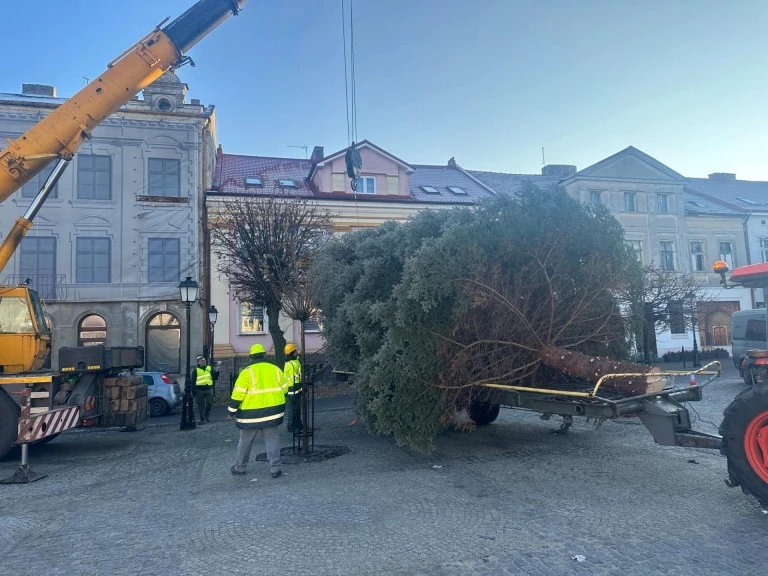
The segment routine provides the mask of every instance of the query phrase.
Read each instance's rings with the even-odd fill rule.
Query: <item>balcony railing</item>
[[[27,284],[32,288],[37,291],[41,298],[49,302],[66,300],[67,296],[66,274],[37,274],[33,276],[16,274],[12,274],[5,277],[2,284],[8,286]]]

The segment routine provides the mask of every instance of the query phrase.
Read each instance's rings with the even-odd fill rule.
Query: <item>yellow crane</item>
[[[231,16],[239,13],[246,0],[200,0],[171,22],[167,19],[139,41],[108,64],[107,69],[76,94],[0,151],[0,202],[5,200],[50,163],[57,160],[56,166],[26,211],[16,222],[0,246],[0,272],[7,265],[57,181],[82,143],[92,135],[92,130],[165,72],[191,61],[184,53]],[[35,291],[27,286],[0,286],[0,458],[16,443],[20,428],[22,390],[34,386],[31,399],[38,419],[48,410],[61,410],[53,405],[57,384],[56,375],[39,372],[51,354],[51,335],[46,323],[43,303]],[[99,406],[78,406],[80,418],[76,418],[73,427],[90,415],[98,416]],[[68,357],[77,361],[77,350]],[[92,380],[97,387],[99,378]]]

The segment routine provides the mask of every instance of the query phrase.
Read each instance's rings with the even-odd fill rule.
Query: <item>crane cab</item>
[[[51,333],[46,320],[43,304],[37,292],[26,286],[0,287],[0,373],[23,373],[42,370],[51,353]]]

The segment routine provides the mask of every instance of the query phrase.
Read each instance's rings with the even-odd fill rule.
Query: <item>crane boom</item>
[[[233,14],[237,14],[246,0],[199,0],[195,5],[161,29],[157,28],[109,64],[107,70],[17,139],[9,140],[8,144],[0,153],[0,203],[6,199],[55,158],[71,159],[84,140],[91,137],[92,130],[144,88],[160,77],[163,73],[183,63],[184,52]]]
[[[6,148],[0,151],[0,203],[6,199],[57,157],[60,162],[55,171],[58,175],[46,184],[27,212],[18,219],[0,247],[0,272],[4,269],[32,225],[32,220],[60,175],[85,139],[90,139],[92,130],[139,92],[169,70],[179,66],[186,61],[185,52],[233,14],[237,15],[246,0],[199,0],[183,14],[162,28],[158,27],[132,47],[113,60],[102,74],[15,140],[9,140]]]

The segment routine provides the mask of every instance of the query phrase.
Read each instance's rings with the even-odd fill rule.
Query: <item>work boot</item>
[[[231,467],[231,474],[241,476],[246,474],[246,471],[243,469],[239,469],[236,465]]]
[[[282,471],[280,470],[271,473],[272,478],[278,478],[282,475]]]

